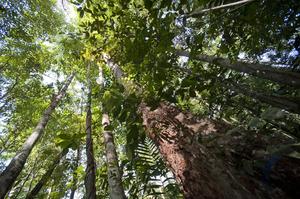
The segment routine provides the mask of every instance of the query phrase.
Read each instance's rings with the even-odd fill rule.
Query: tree
[[[244,4],[250,3],[255,0],[240,0],[242,1],[231,2],[233,3],[224,4],[217,6],[206,9],[204,9],[196,10],[184,16],[187,17],[196,17],[207,12],[213,11],[215,10],[228,8],[232,7],[242,4],[246,5]]]
[[[210,56],[208,55],[199,54],[195,56],[195,59],[213,64],[215,64],[231,69],[241,72],[256,76],[283,84],[289,85],[295,87],[295,88],[299,88],[300,82],[300,76],[297,72],[287,71],[269,66],[264,65],[260,64],[247,63],[238,61],[231,61],[228,59],[226,59],[219,57]],[[181,51],[176,53],[178,54],[176,55],[189,57],[189,53]]]
[[[90,71],[90,64],[88,64],[87,69],[87,82],[88,86],[87,87],[88,91],[87,98],[87,104],[86,111],[87,109],[86,116],[86,152],[87,160],[86,173],[85,182],[86,192],[87,198],[96,198],[95,176],[95,170],[94,153],[93,149],[92,128],[92,121],[91,102],[92,90],[91,86]]]
[[[33,0],[23,0],[0,4],[0,13],[6,26],[1,28],[0,63],[0,170],[4,170],[6,163],[14,156],[40,119],[40,112],[48,106],[44,102],[50,99],[50,95],[61,87],[61,76],[77,70],[76,81],[71,86],[63,104],[57,108],[48,123],[44,134],[28,156],[26,165],[17,177],[15,185],[6,196],[25,198],[27,194],[51,166],[58,148],[70,147],[69,155],[53,170],[52,176],[39,192],[39,198],[94,197],[107,198],[116,194],[118,198],[245,198],[299,198],[299,149],[298,142],[300,136],[298,64],[299,46],[299,0],[258,1],[212,0],[184,1],[127,1],[71,0],[78,15],[78,23],[67,24],[61,20],[62,12],[68,12],[68,1],[59,1],[56,8],[53,1],[46,3]],[[78,148],[84,144],[82,137],[86,137],[87,170],[80,164]],[[80,101],[87,98],[87,115],[84,119],[79,113]],[[94,82],[99,66],[105,75],[98,76],[97,83],[102,82],[101,90]],[[87,188],[87,178],[93,171],[95,175]],[[78,132],[85,122],[86,133]],[[87,62],[92,63],[87,74]],[[105,121],[100,125],[101,117]]]
[[[62,158],[67,154],[68,150],[69,149],[64,149],[55,159],[52,164],[47,171],[42,177],[39,182],[35,185],[33,189],[27,194],[26,198],[28,199],[35,198],[37,194],[38,194],[40,190],[47,182],[53,172],[55,168],[59,163]]]
[[[125,199],[126,197],[123,189],[122,182],[122,177],[120,171],[116,149],[114,142],[114,138],[112,132],[109,130],[110,126],[109,115],[104,113],[102,117],[102,121],[104,141],[105,142],[106,154],[107,168],[108,176],[108,180],[110,191],[110,197],[113,199]]]
[[[71,191],[70,195],[70,199],[74,199],[75,194],[77,186],[78,178],[78,174],[77,176],[76,170],[78,167],[80,162],[81,156],[81,152],[80,147],[78,147],[77,152],[77,156],[74,166],[73,176],[72,183]]]
[[[74,73],[68,77],[65,83],[65,84],[58,94],[54,95],[49,106],[45,111],[42,116],[38,124],[32,134],[28,137],[26,141],[20,150],[15,156],[10,163],[2,173],[1,172],[0,181],[1,186],[0,193],[0,198],[4,198],[7,193],[12,186],[18,176],[22,170],[31,151],[35,145],[36,143],[42,135],[45,128],[48,122],[53,111],[54,111],[58,104],[64,96],[67,90],[67,89],[74,77],[75,73]]]
[[[179,71],[171,66],[179,64],[173,55],[169,55],[175,50],[172,45],[176,45],[186,49],[191,49],[191,52],[197,54],[197,47],[200,51],[208,51],[208,54],[220,53],[227,54],[232,60],[227,59],[217,58],[213,61],[204,60],[216,65],[217,60],[222,60],[218,64],[229,68],[235,66],[235,70],[251,73],[252,66],[259,66],[255,69],[265,70],[264,65],[246,64],[247,68],[242,62],[236,62],[238,54],[242,50],[251,49],[250,41],[243,43],[242,39],[236,41],[227,37],[231,27],[234,31],[234,26],[230,23],[230,19],[239,24],[238,19],[232,19],[235,14],[230,13],[228,19],[226,17],[226,30],[215,30],[210,26],[206,28],[204,23],[203,28],[207,33],[194,27],[198,22],[193,23],[192,19],[189,27],[183,25],[177,29],[172,26],[173,20],[180,25],[180,19],[173,15],[171,11],[178,6],[179,12],[184,10],[182,4],[173,6],[172,3],[158,4],[160,5],[150,3],[122,4],[118,6],[108,6],[105,2],[97,4],[97,6],[106,8],[107,15],[115,16],[114,23],[106,23],[105,18],[105,14],[102,14],[104,21],[102,25],[108,30],[103,32],[103,26],[99,30],[97,26],[85,25],[92,30],[89,34],[89,40],[94,42],[95,49],[94,54],[97,55],[100,50],[109,52],[114,59],[115,63],[121,64],[125,71],[130,71],[129,77],[143,87],[143,100],[152,105],[151,108],[158,111],[157,105],[157,101],[164,99],[180,104],[180,99],[185,102],[192,98],[196,98],[197,94],[204,98],[208,98],[206,93],[210,94],[209,98],[216,98],[214,88],[218,93],[224,89],[216,86],[216,79],[220,82],[230,78],[235,80],[239,78],[255,86],[254,80],[236,73],[230,73],[226,70],[213,67],[210,70],[205,64],[197,63],[192,60],[186,64],[182,63],[183,67],[191,68],[192,71],[200,72],[202,78],[200,83],[198,77],[193,76],[193,73],[188,75],[180,73],[180,75],[176,74]],[[166,128],[174,123],[180,126],[176,121],[168,123],[158,121],[159,115],[150,119],[155,124],[160,125]],[[214,38],[206,38],[196,42],[206,46],[192,45],[200,35],[211,34]],[[95,16],[94,5],[85,5],[85,12]],[[249,56],[256,56],[266,49],[262,48],[255,49],[261,52],[256,52],[246,51]],[[99,40],[93,35],[97,32],[106,35],[106,40]],[[252,95],[248,92],[242,92],[248,94],[248,96],[267,100],[264,95]],[[281,71],[270,68],[270,71],[261,77],[271,76],[273,71],[280,73]],[[213,102],[209,103],[210,108],[224,103],[220,99],[218,103]],[[203,16],[204,21],[210,21],[211,25],[216,27],[210,20],[209,16]],[[255,3],[243,7],[244,10],[252,6],[259,6]],[[295,94],[294,89],[287,89],[287,93],[291,93]],[[165,9],[165,15],[164,15],[156,10]],[[91,24],[98,23],[97,20],[90,19]],[[287,13],[286,7],[282,7],[282,12]],[[245,34],[249,37],[253,35],[250,31]],[[243,69],[232,63],[237,63],[244,67]],[[130,28],[125,30],[121,28],[123,25]],[[276,99],[287,99],[284,95]],[[232,95],[232,89],[228,91],[228,95]],[[122,14],[122,18],[120,21],[117,16]],[[292,109],[296,112],[298,104]],[[271,87],[275,87],[274,83],[270,83]],[[279,100],[275,106],[279,106],[280,100]],[[229,47],[224,51],[223,46]],[[218,17],[220,13],[212,15]],[[281,37],[280,41],[286,45]],[[200,88],[198,93],[194,90]],[[168,130],[165,134],[170,136]],[[295,34],[291,30],[290,35]],[[238,51],[238,45],[242,46]],[[172,118],[166,119],[166,121],[172,120]],[[157,143],[159,147],[163,143]],[[187,197],[190,191],[186,191]],[[140,12],[134,10],[139,8]],[[269,43],[267,39],[263,42]],[[277,80],[283,82],[282,78]],[[170,154],[165,156],[166,160]],[[275,23],[280,24],[280,20]],[[272,77],[272,81],[277,79]],[[176,81],[179,77],[181,81]],[[203,90],[207,92],[199,93]],[[253,29],[258,27],[251,26]],[[182,36],[183,41],[179,40]],[[181,96],[177,98],[172,96]],[[270,103],[274,104],[276,100]],[[211,117],[217,117],[212,114]],[[166,135],[164,139],[169,138]],[[269,5],[264,3],[263,6]],[[207,58],[210,56],[202,56]],[[126,90],[128,86],[124,86]],[[129,21],[133,23],[126,23]],[[216,57],[209,57],[213,59]]]
[[[118,156],[116,151],[116,147],[114,142],[114,138],[111,129],[112,126],[110,124],[109,116],[107,112],[109,109],[105,105],[101,107],[103,112],[102,116],[102,120],[103,134],[104,140],[106,161],[107,167],[107,173],[109,188],[109,192],[110,198],[115,199],[124,199],[126,198],[123,187],[122,183],[122,179],[121,172],[119,166]],[[103,69],[99,66],[99,75],[97,81],[100,87],[100,89],[103,89],[104,83]],[[111,69],[114,70],[114,74],[116,74],[120,76],[121,79],[122,73],[116,66]],[[105,92],[104,91],[103,97],[105,96]],[[108,59],[105,60],[108,61]]]
[[[195,122],[195,118],[190,118],[181,111],[163,102],[158,108],[152,111],[144,103],[140,107],[140,111],[142,115],[144,124],[147,130],[148,136],[157,144],[162,155],[167,162],[167,164],[175,174],[177,181],[182,183],[183,187],[183,191],[185,198],[255,198],[255,196],[246,189],[233,177],[229,168],[222,167],[217,159],[214,155],[209,153],[209,151],[196,140],[199,133],[208,134],[215,132],[221,133],[222,131],[226,130],[226,124],[204,118]],[[155,119],[155,122],[151,122]]]

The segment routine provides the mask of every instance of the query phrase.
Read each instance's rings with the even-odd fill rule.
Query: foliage
[[[99,198],[108,198],[109,194],[101,126],[101,114],[107,111],[112,119],[111,127],[115,136],[115,141],[123,174],[123,183],[129,198],[182,198],[179,188],[160,156],[155,144],[148,139],[137,111],[139,104],[143,101],[153,108],[163,99],[198,116],[224,120],[234,126],[238,126],[256,132],[266,132],[265,136],[271,140],[274,135],[281,134],[292,138],[293,142],[299,142],[300,134],[300,119],[298,114],[293,114],[236,91],[233,83],[247,86],[251,91],[290,97],[300,97],[299,89],[279,84],[194,59],[199,53],[255,63],[267,61],[271,66],[297,72],[299,68],[299,13],[300,1],[271,0],[257,1],[241,6],[217,10],[203,14],[194,18],[185,16],[193,11],[232,2],[232,0],[161,1],[143,0],[74,0],[70,1],[78,12],[78,24],[67,24],[54,1],[24,0],[13,0],[8,2],[0,2],[0,151],[0,171],[4,168],[32,131],[53,95],[59,90],[65,77],[73,71],[77,72],[76,79],[66,97],[60,105],[48,124],[43,137],[32,153],[9,196],[13,198],[23,198],[48,168],[58,151],[67,147],[72,149],[56,169],[46,186],[39,192],[39,197],[61,198],[69,196],[74,172],[79,180],[76,185],[78,197],[84,197],[85,153],[82,147],[85,135],[84,111],[86,103],[86,68],[89,63],[91,67],[93,130],[94,145],[97,176],[97,194]],[[123,85],[113,76],[113,72],[103,58],[103,54],[108,54],[111,58],[124,72]],[[102,88],[96,83],[100,66],[104,74],[104,84]],[[177,50],[184,50],[190,52],[191,56],[185,59],[176,55]],[[76,165],[76,151],[80,147],[81,158]],[[285,144],[280,136],[280,143]]]

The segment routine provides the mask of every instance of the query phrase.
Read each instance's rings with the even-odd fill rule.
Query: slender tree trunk
[[[27,175],[21,186],[19,187],[17,193],[12,195],[11,198],[13,199],[17,199],[23,188],[25,184],[31,176],[31,178],[32,178],[34,171],[35,173],[37,161],[36,159],[35,161],[32,168],[31,169],[31,170]],[[16,187],[16,183],[17,184],[16,182],[14,186]],[[12,193],[10,192],[8,195],[9,195]]]
[[[59,163],[62,158],[67,154],[68,150],[68,148],[66,148],[57,156],[52,164],[47,171],[41,178],[40,180],[31,191],[27,194],[26,199],[31,199],[35,198],[41,189],[47,182],[48,180],[51,176],[54,170]]]
[[[298,97],[286,96],[274,95],[270,95],[270,94],[253,91],[250,89],[244,86],[240,86],[237,84],[231,81],[219,81],[216,77],[216,81],[218,81],[221,87],[224,87],[228,89],[232,90],[236,92],[260,101],[267,104],[271,105],[275,107],[281,108],[293,113],[300,113],[300,98]],[[192,74],[192,71],[188,69],[184,68],[177,68],[180,70],[185,73],[189,75],[195,75],[199,80],[204,79],[198,74]]]
[[[122,183],[122,176],[119,165],[118,161],[118,157],[115,146],[114,139],[112,132],[110,129],[110,124],[109,115],[105,112],[102,116],[102,121],[104,141],[106,150],[106,155],[107,169],[110,197],[112,199],[124,199],[126,198]],[[118,66],[111,61],[110,61],[108,56],[104,55],[103,57],[105,60],[108,66],[111,68],[116,79],[119,81],[123,78],[123,73]],[[99,68],[99,75],[97,83],[100,85],[100,89],[102,88],[103,84],[103,73],[102,68]],[[103,106],[102,109],[104,109]]]
[[[226,4],[225,4],[218,6],[206,9],[204,9],[196,10],[184,16],[187,18],[192,17],[196,17],[200,16],[205,13],[208,12],[220,9],[223,9],[233,7],[235,6],[244,4],[244,5],[254,1],[256,0],[241,0],[239,1],[234,2]]]
[[[252,75],[266,79],[282,84],[284,84],[292,86],[296,88],[300,88],[300,74],[295,72],[286,71],[275,68],[274,67],[261,64],[249,63],[247,63],[239,61],[232,61],[228,59],[219,57],[200,54],[199,54],[194,57],[194,59],[214,64],[230,69],[240,72],[246,73]],[[178,50],[177,55],[181,56],[190,57],[189,52],[183,51],[179,51]]]
[[[86,173],[85,181],[86,195],[88,199],[95,199],[96,197],[95,176],[95,169],[94,154],[93,149],[92,128],[92,121],[91,102],[91,98],[92,92],[91,88],[90,71],[90,64],[88,64],[88,72],[87,78],[88,86],[87,103],[86,124],[86,154],[87,158]]]
[[[108,180],[110,192],[110,198],[113,199],[124,199],[126,198],[122,184],[122,178],[118,162],[118,158],[114,141],[114,138],[112,133],[109,129],[109,127],[110,123],[108,114],[103,114],[102,119],[102,123],[104,130],[103,135],[104,133],[104,139],[106,151],[107,170],[108,172]]]
[[[70,199],[74,199],[74,197],[77,187],[78,177],[76,172],[75,172],[78,167],[81,157],[81,152],[80,147],[78,147],[77,152],[77,156],[76,161],[74,166],[73,177],[72,185],[71,190]]]
[[[226,198],[230,199],[235,198],[255,198],[255,196],[239,183],[230,173],[229,169],[223,164],[212,154],[210,154],[206,148],[198,142],[197,136],[198,132],[205,134],[209,134],[214,132],[223,131],[227,129],[225,124],[221,124],[209,119],[204,119],[197,121],[195,121],[174,107],[163,103],[156,109],[152,111],[146,105],[142,103],[139,108],[139,112],[142,114],[143,122],[149,137],[155,142],[159,149],[161,154],[167,165],[173,172],[178,183],[182,185],[182,189],[185,199],[212,199]]]
[[[0,198],[3,199],[12,186],[22,170],[31,151],[35,145],[36,143],[42,135],[45,128],[48,122],[53,111],[54,111],[58,104],[64,96],[75,74],[74,72],[73,74],[68,77],[65,84],[58,94],[53,97],[50,105],[43,114],[41,119],[33,132],[28,138],[24,144],[21,149],[15,156],[5,170],[1,173],[0,178]]]
[[[300,114],[300,98],[294,97],[280,96],[270,95],[263,93],[258,92],[254,92],[249,89],[232,83],[234,85],[228,88],[239,93],[241,93],[247,96],[251,97],[267,104],[269,104],[275,107],[281,108],[290,112]]]
[[[73,175],[72,184],[71,188],[70,199],[74,199],[75,193],[77,188],[78,178],[78,173],[76,172],[80,163],[81,159],[81,141],[77,149],[77,155],[73,170]],[[81,96],[80,105],[80,116],[82,116],[83,112],[83,105],[84,99],[83,101],[83,96]],[[82,130],[82,126],[80,123],[79,132],[80,134]],[[80,122],[79,120],[78,122]]]

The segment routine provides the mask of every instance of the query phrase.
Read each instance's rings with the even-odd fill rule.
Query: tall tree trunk
[[[73,175],[72,184],[71,188],[70,199],[74,199],[75,193],[77,188],[78,178],[78,173],[76,172],[80,163],[81,159],[81,141],[77,149],[77,155],[74,166],[73,171]],[[82,116],[83,112],[83,104],[84,100],[82,95],[80,102],[80,116]],[[79,132],[80,133],[82,133],[82,126],[80,123]],[[78,121],[79,123],[81,122],[79,121]]]
[[[252,91],[248,88],[243,87],[238,85],[234,83],[230,83],[233,85],[228,88],[237,92],[253,98],[265,103],[269,104],[275,107],[281,108],[290,112],[300,114],[300,98],[295,97],[279,96],[264,94],[266,93],[254,92]]]
[[[54,170],[59,163],[62,158],[67,154],[68,150],[68,148],[65,148],[54,160],[54,161],[47,171],[41,178],[40,180],[31,191],[27,194],[26,199],[31,199],[35,198],[41,189],[47,182],[48,180],[51,176]]]
[[[22,170],[31,151],[35,145],[36,143],[42,135],[47,124],[53,111],[54,111],[57,106],[62,98],[63,98],[75,74],[74,72],[73,74],[68,77],[65,84],[58,94],[53,96],[52,100],[50,105],[43,114],[41,119],[32,134],[29,136],[19,152],[17,152],[17,153],[10,163],[2,173],[1,172],[0,179],[0,198],[3,199],[12,186]]]
[[[117,154],[113,135],[110,129],[110,123],[109,116],[106,112],[102,116],[102,121],[104,141],[106,150],[107,173],[108,177],[109,188],[110,196],[111,199],[124,199],[126,198],[124,190],[122,183],[122,177],[118,161],[118,156]],[[116,79],[119,81],[122,79],[123,73],[118,66],[111,61],[110,61],[108,56],[106,55],[103,56],[108,66],[111,68]],[[103,86],[103,73],[102,68],[99,68],[99,75],[97,83],[100,85],[100,90]],[[103,106],[102,109],[104,109]]]
[[[118,162],[118,158],[114,141],[114,138],[112,133],[109,129],[110,123],[108,114],[104,113],[102,117],[102,124],[104,129],[103,133],[106,151],[107,170],[108,174],[108,180],[110,192],[110,198],[113,199],[124,199],[126,198],[122,184],[122,178]]]
[[[27,175],[23,181],[22,185],[18,188],[17,188],[18,190],[16,194],[15,193],[12,195],[11,196],[11,191],[8,195],[10,196],[10,194],[12,199],[17,199],[23,188],[25,184],[31,176],[31,178],[35,175],[33,175],[36,170],[37,159],[36,159],[32,167],[30,172]],[[16,187],[18,183],[19,182],[15,183],[14,187]],[[29,188],[28,190],[30,190]]]
[[[236,92],[260,101],[267,104],[271,105],[275,107],[281,108],[293,113],[300,113],[300,99],[299,97],[287,96],[273,95],[265,93],[263,93],[255,91],[251,91],[251,89],[246,87],[247,86],[241,86],[231,81],[225,80],[227,81],[219,81],[216,77],[216,81],[218,82],[220,87],[224,87],[228,89],[232,90]],[[198,74],[193,74],[191,70],[184,68],[177,68],[181,71],[189,75],[193,75],[197,77],[199,80],[204,79]]]
[[[75,194],[77,187],[78,177],[76,172],[75,172],[78,167],[81,157],[81,152],[80,147],[78,147],[77,152],[77,156],[76,161],[74,167],[73,175],[72,184],[71,190],[70,199],[74,199]]]
[[[241,179],[241,180],[231,173],[230,168],[226,168],[226,166],[214,156],[215,151],[210,150],[198,142],[200,136],[215,133],[226,132],[228,128],[225,123],[218,122],[208,119],[204,119],[198,120],[193,118],[191,114],[185,114],[176,108],[165,103],[161,103],[160,107],[152,111],[143,103],[139,106],[139,111],[142,116],[144,126],[146,127],[147,134],[157,145],[167,165],[175,175],[177,182],[183,186],[183,191],[185,198],[189,199],[198,198],[196,199],[206,198],[258,198],[253,194],[267,194],[263,187],[258,184],[255,190]],[[299,170],[297,166],[299,160],[289,161],[290,168],[284,168],[282,159],[275,164],[270,169],[269,179],[276,185],[283,188],[286,192],[292,196],[299,196],[299,192],[294,184],[299,184]],[[106,61],[110,67],[114,67],[116,71],[122,71],[115,63]],[[114,74],[117,80],[122,85],[121,76]],[[255,182],[255,180],[248,178],[249,182]],[[289,183],[285,183],[288,179],[292,179]],[[252,189],[250,193],[245,187]],[[264,102],[268,103],[264,97]],[[247,95],[252,96],[248,93]]]
[[[95,199],[96,197],[95,176],[95,169],[94,154],[93,149],[92,128],[92,121],[91,102],[91,98],[92,92],[91,88],[90,71],[90,64],[88,64],[87,75],[88,90],[87,99],[87,103],[86,124],[86,154],[87,158],[86,173],[85,182],[86,194],[87,198],[91,199]]]
[[[149,137],[155,142],[159,149],[162,156],[166,162],[167,166],[172,170],[178,183],[182,185],[182,189],[185,199],[208,199],[213,198],[217,199],[222,198],[226,198],[230,199],[235,198],[254,198],[256,197],[243,186],[231,175],[230,170],[208,151],[204,146],[200,144],[197,138],[197,134],[200,132],[203,134],[209,134],[213,132],[224,131],[227,129],[225,124],[221,124],[209,119],[203,119],[199,121],[195,121],[190,117],[172,106],[163,103],[156,109],[152,111],[146,105],[142,103],[139,108],[139,112],[142,114],[143,122]]]
[[[228,59],[219,57],[200,54],[194,56],[194,59],[214,64],[230,69],[240,72],[246,73],[252,75],[266,79],[282,84],[284,84],[292,86],[296,88],[300,88],[300,74],[295,72],[285,71],[274,67],[261,64],[249,63],[247,63],[239,61],[232,61]],[[181,56],[190,57],[189,52],[183,51],[178,51],[176,55]]]

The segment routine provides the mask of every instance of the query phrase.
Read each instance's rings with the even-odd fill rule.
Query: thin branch
[[[14,88],[18,83],[18,77],[11,87],[7,89],[6,93],[4,93],[1,97],[0,95],[0,100],[1,100],[8,96]]]
[[[254,1],[256,0],[243,0],[235,2],[222,5],[206,9],[200,10],[195,10],[195,11],[185,15],[186,18],[195,17],[196,17],[204,13],[220,9],[222,9],[235,6],[238,5],[244,4],[245,5]]]

